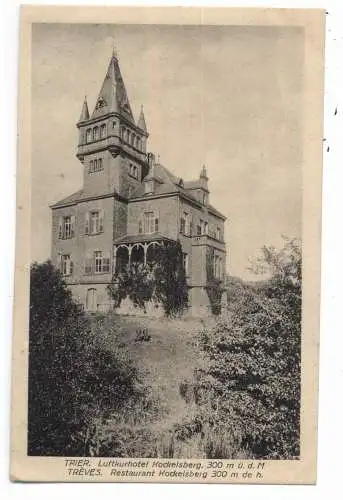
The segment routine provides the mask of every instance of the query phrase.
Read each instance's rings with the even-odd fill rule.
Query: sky
[[[248,270],[250,258],[254,258],[263,245],[281,245],[281,235],[301,237],[302,183],[302,77],[304,69],[304,39],[302,29],[285,26],[203,26],[60,24],[34,24],[32,35],[32,227],[31,260],[42,261],[49,258],[51,246],[51,218],[49,205],[82,188],[83,168],[75,156],[78,139],[77,123],[85,94],[92,112],[105,75],[114,43],[133,114],[137,119],[142,103],[149,133],[148,150],[160,156],[161,163],[185,180],[198,178],[202,164],[206,165],[209,178],[210,202],[227,217],[225,232],[227,248],[227,266],[229,274],[247,279],[253,278]]]

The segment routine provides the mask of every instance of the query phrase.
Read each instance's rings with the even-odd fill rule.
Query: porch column
[[[144,252],[144,266],[146,266],[147,262],[147,254],[148,244],[146,243],[145,242],[143,246]]]
[[[129,269],[131,265],[131,260],[132,246],[130,243],[128,246],[128,265]]]

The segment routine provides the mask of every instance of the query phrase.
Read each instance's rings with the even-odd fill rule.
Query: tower
[[[131,189],[135,189],[142,179],[148,172],[148,166],[146,160],[146,144],[148,135],[143,109],[141,108],[139,119],[136,125],[121,73],[117,56],[113,51],[111,59],[92,114],[89,113],[87,99],[85,98],[77,126],[79,130],[79,142],[76,155],[84,167],[84,194],[90,196],[99,196],[105,194],[116,194],[121,197],[127,198]]]

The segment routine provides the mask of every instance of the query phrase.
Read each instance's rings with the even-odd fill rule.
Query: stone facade
[[[136,124],[133,116],[120,70],[117,57],[113,54],[92,115],[89,114],[88,105],[85,98],[78,126],[79,140],[77,155],[84,168],[83,188],[52,206],[52,262],[59,267],[74,296],[85,309],[92,311],[108,309],[112,304],[107,292],[107,286],[118,269],[118,261],[124,257],[128,264],[138,256],[146,262],[149,257],[149,249],[166,242],[179,240],[182,246],[189,293],[190,314],[201,315],[211,313],[210,288],[224,282],[226,252],[224,238],[224,228],[225,216],[218,212],[209,202],[208,179],[205,167],[201,170],[198,180],[187,181],[175,176],[150,153],[146,152],[148,135],[143,109]]]

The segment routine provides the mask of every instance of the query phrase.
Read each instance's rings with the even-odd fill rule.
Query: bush
[[[128,296],[134,304],[145,311],[146,304],[151,300],[162,305],[166,316],[175,316],[183,313],[188,304],[188,290],[183,262],[182,249],[180,242],[176,242],[169,242],[162,247],[158,247],[155,251],[155,255],[154,262],[146,265],[142,263],[132,263],[117,275],[113,276],[112,282],[108,287],[108,292],[110,296],[114,301],[114,306],[119,307],[122,301]]]
[[[137,397],[138,375],[135,368],[130,362],[125,352],[119,351],[113,353],[105,349],[90,322],[74,303],[71,295],[59,273],[49,261],[43,264],[33,264],[31,268],[30,295],[29,365],[28,438],[28,455],[80,456],[87,455],[89,451],[89,443],[95,421],[108,418],[114,410],[120,409],[131,399]]]
[[[201,344],[208,356],[209,362],[207,368],[198,372],[198,394],[200,394],[200,413],[211,429],[225,426],[233,438],[243,449],[247,449],[254,458],[289,459],[298,457],[300,452],[300,382],[301,354],[301,246],[298,240],[286,240],[283,250],[263,247],[262,256],[255,264],[254,269],[258,272],[268,272],[269,278],[259,284],[239,284],[239,294],[227,313],[222,315],[213,329],[201,332]]]

